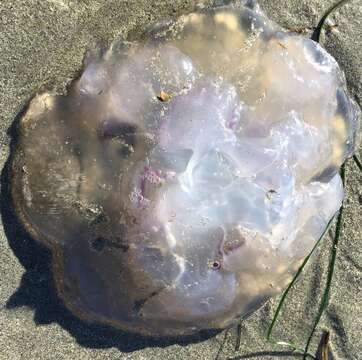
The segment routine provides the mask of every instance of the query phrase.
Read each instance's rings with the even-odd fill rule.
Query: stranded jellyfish
[[[149,335],[176,335],[191,334],[200,330],[225,328],[252,311],[286,286],[341,204],[343,189],[338,170],[342,163],[353,153],[358,125],[359,110],[347,94],[344,75],[335,60],[318,44],[302,36],[284,31],[266,18],[258,9],[239,5],[212,8],[153,26],[136,42],[114,42],[107,51],[90,53],[85,60],[83,73],[64,97],[44,93],[33,98],[19,125],[19,134],[12,164],[12,192],[17,213],[32,236],[50,248],[53,255],[53,272],[58,293],[69,309],[82,318]]]

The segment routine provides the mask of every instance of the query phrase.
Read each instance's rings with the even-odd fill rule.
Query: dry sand
[[[218,353],[219,359],[257,358],[262,359],[290,359],[295,358],[282,352],[283,348],[268,344],[265,339],[265,332],[278,302],[275,298],[242,323],[241,349],[235,353],[236,329],[210,338],[182,339],[178,341],[146,339],[97,325],[88,325],[76,319],[62,306],[54,293],[49,268],[49,253],[24,234],[12,215],[7,194],[7,183],[4,175],[1,184],[2,225],[0,231],[0,359],[165,359],[215,359]],[[127,1],[105,0],[0,0],[0,165],[2,169],[8,157],[10,140],[7,130],[30,98],[43,89],[52,89],[62,93],[71,79],[79,72],[84,52],[98,42],[108,43],[117,37],[124,38],[138,34],[150,22],[191,11],[194,0],[134,0]],[[312,348],[317,346],[322,329],[328,329],[331,333],[333,354],[335,359],[362,359],[362,283],[361,208],[362,201],[361,174],[350,160],[347,166],[348,189],[345,204],[346,208],[343,235],[340,244],[330,304],[316,333]],[[291,294],[277,325],[276,336],[280,339],[292,341],[302,346],[305,342],[323,290],[331,241],[328,235],[321,246],[321,251]],[[330,53],[334,55],[346,73],[350,91],[358,100],[362,100],[362,0],[354,0],[330,18],[339,27],[323,38],[323,43]],[[334,1],[330,0],[259,0],[260,5],[269,16],[285,27],[298,28],[314,26],[323,12]]]

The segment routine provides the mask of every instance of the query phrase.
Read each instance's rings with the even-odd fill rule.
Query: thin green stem
[[[279,314],[289,292],[298,278],[302,272],[304,268],[307,263],[327,231],[328,231],[335,217],[334,215],[329,222],[325,230],[312,249],[305,259],[290,283],[284,292],[279,303],[273,318],[271,324],[268,329],[267,336],[268,341],[270,340],[271,334],[274,327]],[[336,3],[329,8],[322,17],[319,22],[313,34],[312,35],[312,39],[318,42],[320,41],[320,34],[326,20],[331,13],[336,10],[340,7],[345,4],[351,0],[341,0]],[[361,170],[362,169],[362,165],[358,158],[354,156],[355,161]]]
[[[321,32],[326,20],[330,15],[333,12],[343,5],[352,0],[340,0],[329,8],[325,13],[320,20],[311,37],[311,39],[319,43],[320,42],[320,38]]]
[[[340,239],[343,216],[343,203],[338,213],[338,214],[335,234],[327,278],[327,282],[317,316],[303,353],[303,359],[309,357],[316,358],[308,353],[308,350],[316,328],[325,309],[328,303],[329,296],[334,270],[337,252],[337,247]],[[267,333],[267,340],[270,341],[271,335],[277,319],[288,294],[302,272],[305,266],[316,249],[324,236],[329,229],[336,215],[334,215],[327,225],[323,233],[310,252],[306,257],[286,289],[283,293],[281,299],[275,312]],[[322,29],[327,19],[331,14],[333,12],[351,0],[341,0],[330,7],[321,18],[316,28],[311,37],[313,41],[319,42]],[[359,169],[362,171],[362,164],[358,157],[354,154],[353,158]],[[341,168],[341,173],[343,185],[345,185],[345,165],[343,164]],[[290,346],[296,350],[298,349],[294,345],[287,343],[282,343]]]
[[[240,349],[241,344],[242,328],[242,321],[241,319],[237,327],[237,339],[235,347],[235,351],[239,351]]]
[[[303,359],[306,359],[310,344],[316,329],[323,313],[328,304],[331,286],[332,280],[333,278],[336,259],[338,246],[341,234],[342,227],[343,221],[343,202],[337,218],[336,229],[331,252],[331,258],[329,263],[329,267],[328,271],[326,284],[321,303],[310,334],[305,347]],[[345,164],[343,164],[341,168],[341,175],[343,184],[345,187]]]
[[[225,330],[224,334],[223,339],[216,355],[215,360],[219,360],[220,356],[220,355],[222,352],[224,348],[226,341],[229,331],[229,329]]]
[[[322,239],[329,229],[335,217],[334,215],[328,223],[325,229],[322,234],[309,253],[304,259],[301,265],[298,269],[292,280],[287,287],[283,293],[281,299],[275,312],[271,323],[268,329],[267,336],[267,340],[270,341],[271,335],[277,319],[280,312],[282,308],[288,294],[291,289],[299,277],[310,258],[318,246]]]
[[[356,154],[354,156],[353,154],[353,159],[355,163],[361,172],[362,172],[362,165],[361,161]]]

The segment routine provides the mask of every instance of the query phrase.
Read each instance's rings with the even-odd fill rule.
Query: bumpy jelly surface
[[[152,27],[139,42],[115,42],[106,52],[88,55],[83,73],[66,96],[43,94],[34,98],[20,123],[20,134],[13,163],[13,195],[18,213],[29,231],[52,250],[54,275],[58,291],[67,306],[79,316],[133,331],[155,335],[189,334],[199,330],[224,328],[255,309],[266,299],[283,289],[342,203],[343,191],[338,168],[353,151],[358,124],[359,110],[347,94],[344,77],[335,60],[315,42],[301,36],[284,31],[268,20],[259,10],[241,6],[213,8]]]

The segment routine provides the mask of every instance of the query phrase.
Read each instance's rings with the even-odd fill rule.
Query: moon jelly
[[[86,58],[83,72],[66,96],[40,94],[32,100],[19,125],[19,135],[12,165],[12,188],[16,211],[30,233],[52,250],[54,278],[58,292],[68,308],[81,318],[108,324],[131,331],[157,336],[190,334],[205,329],[222,329],[254,310],[267,299],[284,288],[342,203],[343,193],[339,167],[354,151],[360,111],[347,94],[345,78],[336,61],[321,46],[309,39],[283,30],[266,18],[258,8],[239,5],[215,7],[152,26],[137,42],[116,41],[106,51],[89,53]]]

